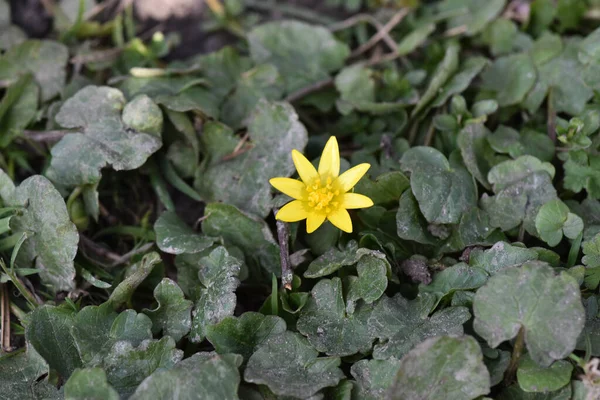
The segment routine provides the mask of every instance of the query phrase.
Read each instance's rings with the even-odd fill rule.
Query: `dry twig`
[[[406,15],[410,12],[410,8],[403,8],[392,16],[389,21],[370,38],[367,42],[360,46],[352,52],[351,57],[356,57],[362,54],[370,49],[374,46],[387,35],[388,35],[390,31],[400,23]],[[397,48],[393,48],[394,52],[395,52]]]

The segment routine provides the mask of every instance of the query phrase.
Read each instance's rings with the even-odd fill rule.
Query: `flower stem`
[[[509,386],[514,380],[518,366],[520,357],[522,353],[524,346],[524,330],[522,326],[518,333],[513,347],[513,351],[511,357],[510,363],[505,374],[504,380],[505,386]]]
[[[277,219],[276,223],[278,239],[280,247],[281,270],[282,284],[285,289],[290,290],[292,289],[291,282],[292,284],[293,275],[289,253],[289,229],[288,224]],[[277,209],[275,213],[277,213]]]

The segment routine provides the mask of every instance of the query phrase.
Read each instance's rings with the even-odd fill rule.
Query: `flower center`
[[[308,194],[308,206],[316,211],[329,213],[338,207],[339,202],[333,200],[340,194],[338,190],[333,188],[333,181],[331,177],[328,177],[324,186],[322,184],[321,180],[318,180],[311,185],[307,185],[306,189]]]

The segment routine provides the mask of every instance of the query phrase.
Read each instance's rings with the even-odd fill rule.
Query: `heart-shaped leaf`
[[[416,399],[431,400],[443,398],[450,400],[470,400],[490,392],[490,378],[489,373],[483,362],[483,357],[480,347],[474,338],[469,336],[459,337],[442,336],[428,339],[417,346],[402,359],[394,384],[390,389],[389,399]]]
[[[325,387],[335,386],[344,376],[343,372],[338,368],[341,360],[337,357],[318,357],[319,352],[312,347],[300,334],[287,331],[279,335],[268,338],[263,345],[258,348],[250,358],[243,377],[248,382],[267,385],[272,392],[281,396],[292,396],[300,398],[310,397]]]
[[[129,399],[134,400],[139,400],[151,398],[172,399],[189,399],[196,398],[211,399],[234,400],[238,399],[238,387],[240,380],[238,369],[241,362],[241,356],[234,354],[217,355],[213,353],[204,353],[200,352],[176,364],[171,369],[159,369],[146,378],[138,387],[135,392]]]
[[[412,147],[405,153],[401,160],[402,169],[411,173],[410,179],[412,191],[419,204],[420,209],[428,222],[439,224],[453,224],[458,223],[463,212],[476,205],[476,194],[474,185],[469,173],[463,166],[453,159],[449,162],[442,153],[432,147]]]
[[[147,98],[142,101],[135,99],[127,104],[125,98],[119,90],[110,87],[86,86],[64,103],[55,118],[57,123],[66,128],[75,129],[75,133],[68,133],[52,149],[52,160],[46,174],[50,179],[65,186],[92,185],[101,179],[101,169],[110,164],[115,170],[129,170],[139,168],[147,159],[152,154],[162,146],[160,136],[153,132],[160,132],[158,125],[162,125],[162,113],[156,104]],[[128,126],[126,122],[154,121],[154,125],[144,125],[150,132],[138,132],[134,126]]]
[[[578,337],[584,326],[585,316],[578,284],[573,277],[566,273],[557,274],[546,263],[531,261],[520,266],[504,268],[489,279],[486,285],[477,291],[473,305],[475,318],[473,326],[476,332],[484,338],[493,349],[501,343],[515,337],[520,329],[524,330],[525,342],[532,359],[542,366],[548,366],[555,360],[562,359],[573,351]]]

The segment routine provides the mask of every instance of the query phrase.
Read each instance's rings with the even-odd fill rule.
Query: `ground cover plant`
[[[207,0],[200,21],[203,32],[226,43],[184,59],[168,58],[181,37],[159,29],[141,30],[130,2],[71,0],[43,2],[54,26],[43,38],[31,39],[10,17],[8,1],[0,0],[0,399],[445,399],[590,400],[600,398],[600,2],[595,0],[328,0],[313,7],[303,1]]]

